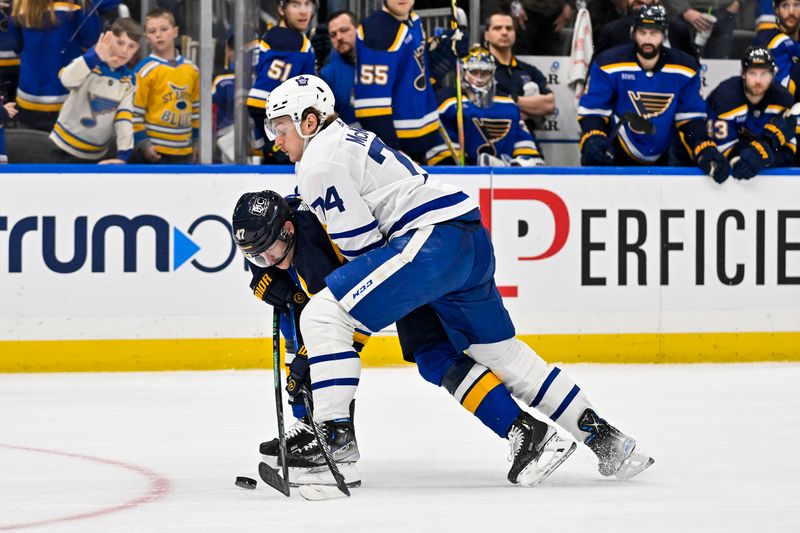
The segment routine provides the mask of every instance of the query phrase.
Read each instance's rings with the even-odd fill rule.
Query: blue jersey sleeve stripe
[[[373,243],[361,249],[352,251],[346,250],[340,248],[341,254],[346,257],[357,257],[366,253],[372,250],[379,248],[385,244],[386,240],[382,237],[380,240]]]
[[[378,223],[377,220],[373,220],[372,222],[359,228],[356,228],[352,230],[336,233],[330,233],[329,235],[332,239],[349,238],[357,236],[361,234],[366,233],[378,227]]]
[[[360,358],[357,352],[351,351],[342,352],[336,353],[313,357],[309,357],[309,365],[313,365],[319,363],[331,361],[342,360],[347,359]]]
[[[396,222],[389,228],[388,235],[390,236],[400,230],[412,221],[429,212],[444,208],[451,207],[469,199],[469,198],[464,192],[458,192],[429,201],[407,212]]]

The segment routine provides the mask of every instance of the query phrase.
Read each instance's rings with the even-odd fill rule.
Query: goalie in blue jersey
[[[664,46],[667,20],[663,6],[645,6],[638,10],[633,28],[631,44],[614,47],[598,55],[592,63],[585,93],[581,98],[578,113],[582,134],[580,144],[582,165],[666,165],[670,163],[670,149],[676,161],[682,156],[694,162],[706,174],[720,182],[728,177],[730,170],[729,163],[706,134],[706,106],[700,94],[699,66],[691,56]],[[625,115],[631,113],[651,122],[654,127],[652,132],[639,131],[634,125],[623,123],[618,129],[614,127]],[[608,134],[619,131],[615,139]]]
[[[534,137],[521,118],[519,108],[512,98],[495,94],[495,62],[491,52],[476,44],[462,61],[462,96],[465,157],[466,165],[497,166],[544,166],[544,161]],[[454,150],[460,150],[457,121],[457,100],[455,88],[446,88],[441,91],[439,111],[442,124]]]

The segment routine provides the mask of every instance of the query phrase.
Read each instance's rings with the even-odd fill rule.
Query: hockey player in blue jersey
[[[364,19],[358,29],[356,48],[356,81],[354,89],[355,117],[364,128],[377,134],[392,148],[401,150],[418,163],[452,164],[443,139],[438,131],[439,125],[436,97],[432,86],[428,60],[428,46],[420,17],[412,11],[414,0],[384,0],[383,7]],[[448,33],[442,39],[435,41],[440,52],[450,49],[448,43],[467,43],[459,34]]]
[[[532,135],[521,118],[519,108],[512,98],[495,94],[495,62],[490,52],[477,44],[462,61],[462,98],[466,164],[489,166],[539,166],[544,164],[544,160]],[[458,151],[457,106],[456,91],[450,87],[440,91],[440,119],[454,147]]]
[[[752,42],[753,46],[766,47],[771,53],[777,66],[776,79],[780,84],[789,88],[790,92],[794,93],[794,87],[790,87],[790,71],[793,65],[797,63],[800,56],[800,46],[798,42],[800,31],[800,0],[773,0],[773,5],[776,21],[759,24],[757,33]]]
[[[302,74],[314,74],[316,69],[314,51],[309,40],[305,34],[316,9],[316,0],[278,0],[279,25],[268,30],[259,42],[257,50],[257,62],[254,72],[255,80],[248,94],[247,103],[248,109],[255,123],[254,135],[256,148],[261,150],[267,163],[287,163],[286,159],[275,150],[271,142],[265,141],[263,131],[266,101],[271,91],[287,79]]]
[[[282,310],[284,336],[287,340],[286,363],[290,370],[286,389],[290,391],[309,385],[309,362],[302,338],[302,332],[297,326],[299,350],[292,342],[292,334],[287,324],[288,304],[295,307],[295,321],[300,316],[308,297],[324,289],[326,277],[346,262],[314,214],[296,197],[283,198],[272,190],[244,194],[236,204],[232,223],[234,241],[254,265],[251,287],[258,298]],[[422,306],[396,322],[404,359],[417,363],[423,377],[435,385],[444,387],[485,425],[499,436],[510,441],[512,448],[510,458],[513,463],[508,475],[510,482],[528,485],[530,479],[538,480],[536,459],[542,449],[518,447],[519,442],[535,441],[548,432],[548,425],[531,417],[518,406],[494,373],[453,349],[436,315],[429,306]],[[290,480],[301,484],[309,468],[326,468],[318,450],[305,408],[295,401],[292,405],[293,413],[298,420],[287,432]],[[348,483],[355,483],[360,477],[354,464],[359,458],[352,413],[348,420],[337,420],[327,425],[331,451],[338,462],[347,463]],[[260,444],[260,451],[269,465],[277,467],[278,439]],[[262,254],[280,240],[286,245],[272,266],[267,266]],[[550,444],[547,453],[561,445],[566,456],[574,450],[575,444],[568,441],[557,440]],[[366,342],[370,332],[357,327],[353,341],[356,350]]]
[[[494,253],[487,230],[483,227],[477,203],[457,187],[432,180],[422,168],[370,132],[350,128],[335,116],[333,93],[319,77],[301,76],[283,82],[270,96],[267,107],[267,133],[294,163],[299,191],[348,262],[326,277],[326,287],[311,298],[300,321],[308,352],[315,406],[314,421],[320,423],[348,417],[348,406],[359,382],[361,363],[351,341],[357,322],[376,332],[426,303],[436,311],[452,347],[493,371],[516,398],[558,423],[598,455],[601,474],[629,478],[651,465],[653,460],[636,447],[635,440],[619,432],[597,415],[583,391],[565,372],[550,366],[527,345],[515,337],[514,327],[494,282]],[[271,263],[280,260],[287,244],[276,243],[276,248],[264,251],[264,258]],[[443,368],[420,368],[420,373],[445,372]],[[552,426],[539,442],[548,442],[554,431]],[[553,471],[543,464],[543,475]],[[540,444],[530,439],[527,446]]]
[[[699,67],[693,58],[682,52],[663,46],[666,28],[666,13],[663,6],[643,6],[637,13],[633,28],[631,44],[618,46],[601,53],[593,60],[585,92],[581,98],[578,113],[582,134],[580,144],[582,165],[667,165],[670,151],[680,135],[681,143],[704,173],[721,182],[729,176],[729,164],[717,149],[715,143],[707,138],[705,124],[706,115],[705,104],[700,94]],[[652,122],[656,130],[650,134],[635,131],[629,124],[622,124],[615,139],[610,139],[608,135],[614,124],[628,111]]]
[[[707,100],[708,112],[708,134],[716,141],[718,148],[732,162],[732,176],[737,179],[751,179],[764,168],[792,166],[797,149],[795,137],[796,117],[791,116],[785,117],[784,113],[792,107],[792,97],[786,88],[774,82],[775,63],[769,51],[763,47],[749,47],[742,59],[742,74],[725,80],[711,92]]]

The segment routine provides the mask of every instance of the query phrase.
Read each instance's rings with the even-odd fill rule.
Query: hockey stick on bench
[[[628,111],[623,113],[622,117],[617,122],[612,129],[608,137],[609,146],[611,146],[613,143],[623,125],[628,124],[631,131],[638,134],[651,135],[655,132],[655,125],[650,121],[633,112]],[[607,152],[609,156],[612,156],[611,152]]]
[[[350,492],[341,473],[332,458],[330,448],[321,435],[318,426],[313,419],[313,411],[311,399],[311,392],[307,387],[303,386],[301,392],[307,415],[311,421],[310,425],[313,431],[317,444],[326,463],[336,483],[337,492],[332,486],[320,485],[300,485],[298,491],[305,499],[312,500],[322,500],[340,497],[339,491],[346,496],[350,497]],[[299,349],[296,327],[294,306],[289,304],[290,321],[295,349]],[[284,461],[284,468],[286,464]]]
[[[270,486],[281,492],[288,497],[290,496],[287,449],[285,435],[281,386],[280,367],[280,312],[274,308],[273,313],[273,370],[279,443],[279,458],[283,468],[283,477],[279,476],[279,471],[262,462],[259,465],[258,469],[261,479]]]

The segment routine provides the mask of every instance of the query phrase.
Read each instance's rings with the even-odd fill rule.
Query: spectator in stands
[[[536,119],[552,113],[555,109],[555,96],[547,86],[546,78],[537,68],[516,58],[512,52],[516,37],[513,20],[507,13],[496,12],[489,15],[485,22],[484,38],[495,60],[497,68],[495,75],[496,86],[498,94],[507,95],[517,103],[530,131],[534,129]]]
[[[731,161],[733,178],[749,180],[765,168],[792,166],[797,149],[795,136],[796,116],[784,117],[784,113],[791,108],[793,99],[788,90],[774,81],[775,62],[768,49],[761,47],[749,47],[742,59],[742,73],[724,81],[712,91],[707,100],[709,134],[716,142],[719,150]]]
[[[511,11],[515,18],[520,31],[514,47],[514,53],[518,55],[564,55],[564,46],[560,32],[567,27],[574,13],[574,2],[563,0],[515,0],[511,5]]]
[[[626,13],[620,18],[604,26],[594,45],[594,54],[598,54],[612,47],[630,43],[630,37],[636,12],[641,6],[659,4],[659,0],[628,0]],[[686,24],[681,24],[672,17],[668,17],[668,23],[667,40],[664,46],[683,51],[699,60],[698,49],[694,44],[692,36]]]
[[[116,19],[109,32],[102,34],[97,44],[81,57],[75,59],[60,72],[59,78],[70,93],[60,112],[50,138],[54,145],[54,159],[59,162],[127,163],[133,149],[133,101],[135,76],[128,64],[139,49],[142,33],[141,27],[132,18]],[[110,159],[106,158],[116,137],[116,156]]]
[[[490,52],[476,44],[462,61],[462,97],[465,155],[466,165],[497,166],[544,166],[544,160],[533,137],[521,119],[519,108],[510,97],[495,94],[495,68],[494,59]],[[457,114],[457,98],[455,88],[444,88],[439,94],[441,103],[439,107],[440,118],[453,150],[460,150]]]
[[[613,48],[596,56],[591,66],[586,91],[580,99],[578,116],[583,134],[580,141],[581,161],[583,165],[663,165],[670,163],[669,152],[672,147],[679,144],[676,128],[680,130],[682,145],[691,152],[691,157],[702,170],[720,183],[729,177],[729,163],[706,134],[706,106],[700,95],[700,79],[698,66],[695,60],[686,54],[663,46],[667,24],[664,6],[645,6],[637,12],[631,44]],[[655,130],[649,132],[639,123],[642,118],[650,121]],[[627,123],[621,118],[632,117],[637,120],[627,119]],[[612,117],[617,124],[612,128]]]
[[[12,27],[13,23],[11,15],[11,6],[10,2],[0,2],[0,96],[7,102],[13,102],[16,98],[16,91],[19,75],[19,70],[20,60],[15,50],[16,46],[15,31]]]
[[[4,164],[8,163],[5,134],[5,127],[9,120],[14,118],[17,113],[16,104],[13,102],[6,102],[1,95],[0,98],[0,164]]]
[[[346,123],[352,125],[356,123],[355,112],[353,105],[353,98],[356,57],[356,29],[359,25],[355,14],[347,10],[341,10],[331,14],[328,20],[328,29],[333,49],[329,55],[327,63],[320,69],[320,76],[331,88],[335,97],[335,110],[341,119]]]
[[[175,40],[179,34],[179,28],[176,24],[172,12],[162,8],[154,8],[145,15],[145,34],[152,53],[136,66],[136,87],[133,120],[137,152],[132,160],[136,162],[192,163],[196,152],[194,145],[198,137],[199,127],[199,69],[176,51]]]
[[[212,106],[214,121],[214,136],[220,153],[214,162],[234,163],[234,104],[235,92],[234,35],[230,34],[226,40],[225,53],[225,63],[223,71],[216,76],[212,83]]]
[[[430,55],[435,53],[436,63],[433,72],[452,71],[457,56],[468,53],[467,41],[460,32],[450,30],[426,44],[420,17],[413,10],[413,0],[384,0],[382,9],[377,10],[363,20],[358,32],[356,51],[355,115],[364,128],[375,133],[391,148],[401,150],[418,163],[429,164],[435,161],[440,164],[452,163],[446,144],[440,133],[436,99],[432,81]],[[442,65],[452,66],[442,70]],[[446,152],[445,158],[439,157]]]
[[[265,163],[279,163],[288,164],[289,160],[284,153],[274,148],[274,144],[265,138],[264,125],[266,103],[270,92],[287,79],[303,74],[315,74],[315,54],[310,42],[305,34],[317,7],[316,0],[278,0],[279,25],[268,30],[261,39],[257,51],[258,56],[254,83],[248,94],[247,104],[249,111],[255,122],[254,132],[256,148],[262,150]]]
[[[16,50],[20,55],[20,75],[17,93],[17,102],[19,109],[17,120],[24,127],[50,132],[55,124],[60,110],[69,93],[58,79],[59,71],[96,43],[100,33],[100,20],[96,13],[79,2],[40,0],[18,0],[13,3],[13,25]]]
[[[774,9],[777,22],[761,24],[752,44],[758,47],[765,47],[769,49],[775,61],[777,69],[776,78],[780,84],[790,89],[794,94],[794,87],[790,87],[790,75],[793,65],[800,60],[798,49],[800,45],[798,41],[800,30],[800,0],[774,0]]]
[[[736,23],[736,19],[742,4],[739,0],[678,0],[663,0],[671,13],[679,17],[679,22],[688,27],[693,36],[697,33],[712,30],[707,42],[702,46],[702,58],[725,59],[729,57],[733,40],[733,33]],[[717,19],[714,23],[706,17],[708,13]]]

